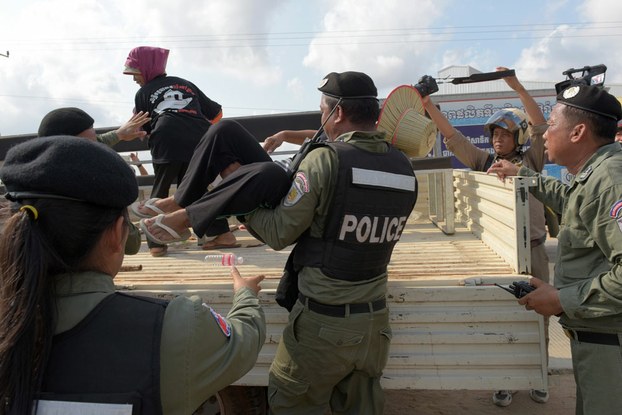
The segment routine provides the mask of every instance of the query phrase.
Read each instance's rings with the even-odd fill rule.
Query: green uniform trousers
[[[622,409],[622,347],[618,345],[605,345],[583,342],[571,338],[571,352],[576,384],[576,415],[616,415],[621,413]],[[618,334],[619,340],[622,344],[622,334]]]
[[[268,394],[271,414],[323,414],[329,405],[333,414],[383,414],[384,397],[380,382],[382,372],[387,362],[392,333],[389,324],[389,313],[387,309],[371,312],[352,314],[341,317],[326,316],[311,311],[298,300],[290,313],[288,324],[285,328],[270,370]]]

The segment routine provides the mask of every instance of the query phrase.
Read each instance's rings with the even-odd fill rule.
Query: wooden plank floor
[[[205,254],[232,253],[244,257],[244,264],[237,267],[244,276],[263,274],[269,280],[278,280],[291,248],[276,252],[266,245],[256,247],[240,248],[217,251],[203,251],[194,238],[185,242],[170,246],[168,255],[160,258],[150,257],[145,242],[137,255],[126,256],[123,265],[128,270],[118,274],[114,281],[120,288],[139,289],[173,290],[199,288],[209,284],[225,284],[230,282],[228,267],[216,266],[204,262]],[[420,281],[452,280],[459,281],[473,276],[500,275],[513,274],[512,268],[487,246],[464,227],[457,226],[455,235],[445,235],[429,222],[411,220],[404,231],[401,239],[395,248],[389,268],[389,279]],[[236,236],[243,246],[257,241],[246,231],[236,231]]]
[[[543,366],[544,347],[542,318],[516,305],[516,300],[506,292],[489,285],[493,282],[508,283],[517,277],[506,263],[488,247],[463,227],[457,227],[455,235],[447,236],[428,222],[419,222],[412,220],[408,225],[395,249],[389,268],[388,300],[393,336],[389,359],[382,378],[383,387],[390,389],[525,389],[546,387],[546,362]],[[139,254],[125,257],[124,266],[141,270],[120,272],[114,280],[119,289],[169,299],[177,295],[198,295],[218,312],[226,314],[230,308],[233,296],[228,267],[208,265],[202,260],[207,253],[197,246],[196,239],[169,248],[169,256],[152,259],[144,243]],[[254,368],[235,384],[242,385],[266,385],[270,366],[279,340],[288,318],[287,311],[276,304],[274,294],[290,249],[277,252],[265,246],[209,252],[233,252],[244,257],[244,264],[237,267],[244,276],[263,274],[268,278],[262,284],[260,298],[267,320],[267,337]],[[469,278],[482,278],[483,286],[465,286],[459,282]],[[255,241],[247,232],[236,231],[236,236],[243,244]]]

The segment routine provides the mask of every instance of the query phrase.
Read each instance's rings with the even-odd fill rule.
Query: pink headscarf
[[[157,47],[141,46],[131,50],[126,60],[124,74],[136,74],[136,70],[140,71],[146,83],[150,81],[156,77],[165,73],[169,50]]]

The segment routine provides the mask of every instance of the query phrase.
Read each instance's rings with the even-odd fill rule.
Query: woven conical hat
[[[429,118],[425,117],[425,110],[419,92],[413,87],[409,85],[403,85],[394,89],[385,100],[381,112],[378,123],[378,129],[387,133],[386,139],[410,157],[422,157],[428,154],[434,145],[436,138],[436,126]]]

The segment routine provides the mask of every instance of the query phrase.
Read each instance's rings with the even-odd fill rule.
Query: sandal
[[[161,240],[156,237],[149,231],[148,227],[145,223],[145,219],[140,219],[140,227],[143,232],[148,239],[153,242],[164,245],[176,242],[180,242],[186,240],[190,238],[191,234],[190,230],[187,228],[182,231],[181,234],[176,232],[174,229],[162,223],[162,221],[165,215],[161,214],[153,218],[154,222],[152,226],[156,226],[168,233],[172,238],[168,240]]]
[[[139,218],[151,218],[160,214],[166,214],[163,210],[154,205],[156,201],[160,200],[160,198],[151,198],[143,202],[138,201],[131,204],[130,207],[131,211]],[[156,212],[156,214],[148,214],[141,212],[138,209],[142,207]]]

